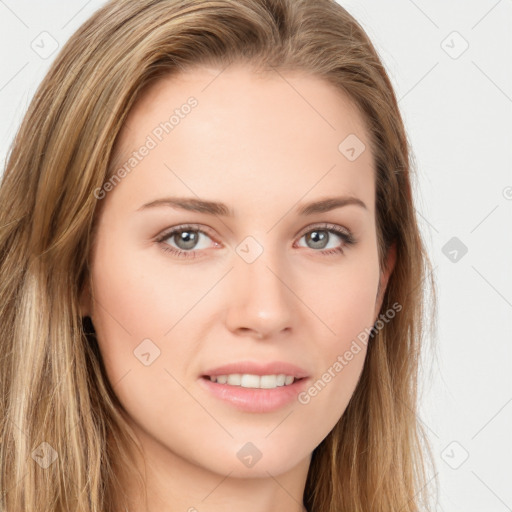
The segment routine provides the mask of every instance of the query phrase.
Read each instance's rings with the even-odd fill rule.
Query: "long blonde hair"
[[[368,36],[352,16],[333,0],[224,0],[204,1],[162,0],[112,0],[87,20],[63,47],[37,91],[11,147],[0,188],[0,318],[2,355],[0,365],[0,479],[2,512],[39,512],[74,511],[113,512],[119,509],[122,493],[118,472],[132,461],[136,438],[119,412],[121,407],[107,378],[90,325],[80,316],[79,297],[89,275],[88,261],[100,205],[94,193],[113,174],[112,157],[116,139],[131,107],[147,85],[162,76],[202,64],[226,65],[238,61],[273,70],[301,70],[326,80],[347,93],[362,114],[370,132],[375,165],[377,226],[380,264],[384,269],[386,250],[395,242],[397,259],[384,296],[381,312],[398,302],[403,308],[384,328],[372,332],[362,375],[349,405],[338,423],[313,453],[303,500],[309,512],[415,512],[428,504],[426,466],[432,458],[427,439],[417,416],[417,383],[421,348],[424,340],[426,304],[435,309],[435,301],[426,302],[423,291],[426,280],[435,296],[431,266],[420,234],[413,203],[409,145],[391,82]]]

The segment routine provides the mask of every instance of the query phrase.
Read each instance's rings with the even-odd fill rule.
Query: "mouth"
[[[198,380],[202,388],[211,396],[244,412],[261,413],[269,413],[290,405],[297,400],[297,395],[306,388],[310,379],[310,373],[301,367],[286,361],[263,361],[245,360],[222,365],[215,368],[205,369]]]
[[[257,375],[253,374],[244,374],[234,373],[236,374],[212,375],[203,375],[202,378],[211,382],[230,386],[254,389],[275,389],[279,387],[285,387],[293,385],[295,382],[303,380],[305,377],[299,378],[292,375],[280,374]]]
[[[218,400],[241,411],[251,413],[271,413],[291,405],[297,401],[297,397],[307,386],[310,380],[307,376],[299,378],[291,375],[279,374],[256,375],[252,374],[222,374],[218,375],[204,375],[197,380],[206,393]]]

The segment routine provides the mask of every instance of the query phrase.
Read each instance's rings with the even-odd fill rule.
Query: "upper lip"
[[[302,368],[293,364],[281,361],[268,362],[263,363],[248,361],[240,361],[238,362],[222,365],[206,371],[202,376],[214,376],[234,374],[249,374],[262,376],[263,375],[274,375],[283,374],[294,377],[298,379],[308,377],[308,373]]]

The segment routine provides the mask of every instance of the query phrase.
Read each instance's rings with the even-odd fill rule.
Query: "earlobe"
[[[393,242],[389,248],[386,258],[386,264],[380,275],[380,279],[377,293],[376,302],[375,317],[377,317],[381,307],[389,279],[394,269],[396,261],[396,242]]]

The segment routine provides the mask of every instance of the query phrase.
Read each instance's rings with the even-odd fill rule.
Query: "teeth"
[[[278,374],[276,378],[276,382],[277,386],[281,386],[285,385],[286,381],[286,376],[283,374]]]
[[[241,377],[243,377],[239,374],[233,374],[227,376],[227,383],[230,385],[241,385]]]
[[[293,376],[288,376],[284,374],[272,375],[263,375],[263,376],[248,374],[231,374],[229,375],[209,376],[210,380],[217,383],[243,387],[247,388],[274,389],[274,388],[292,384],[295,379]]]

